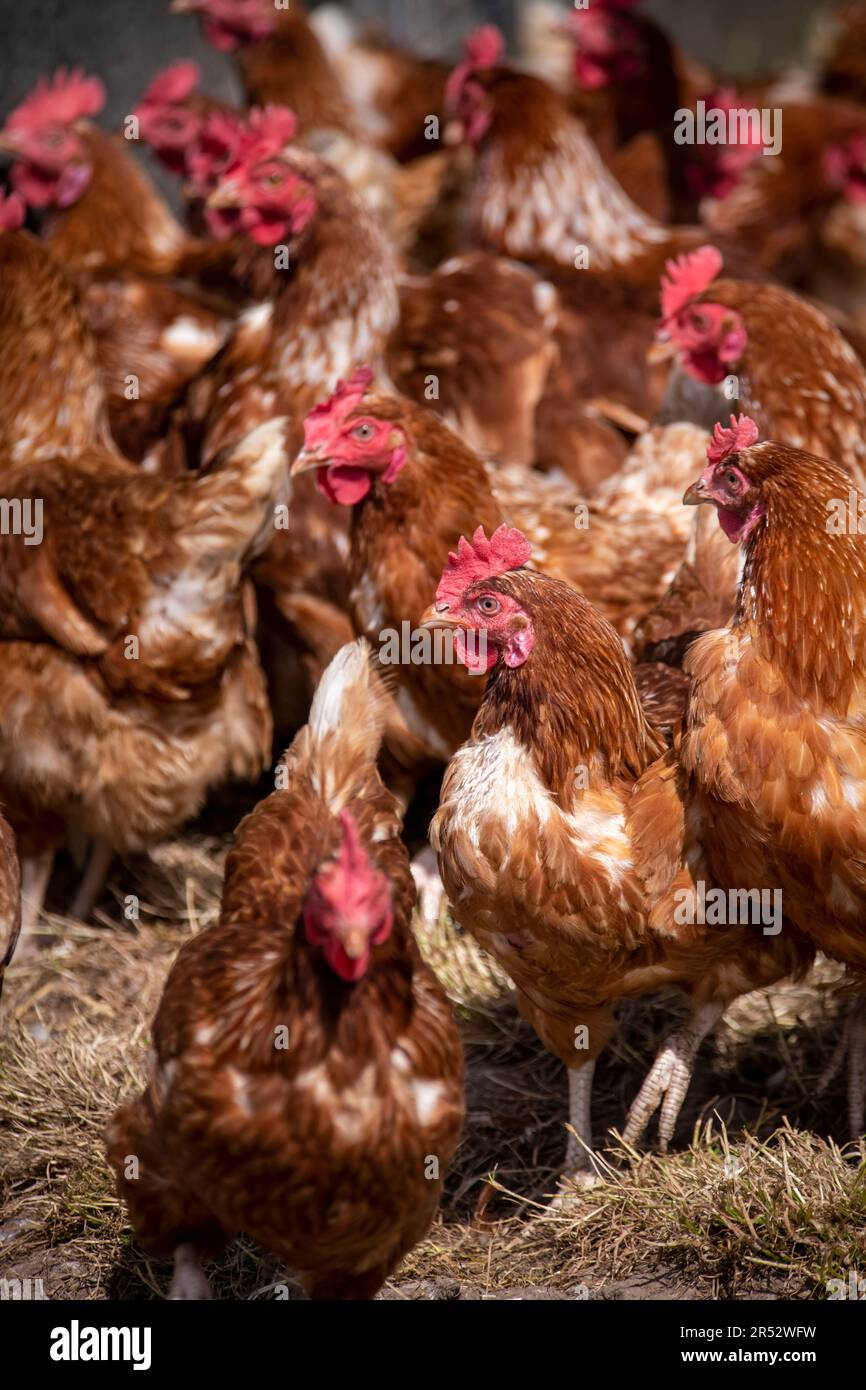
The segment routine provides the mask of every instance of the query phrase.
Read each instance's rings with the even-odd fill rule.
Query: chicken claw
[[[623,1137],[627,1144],[634,1145],[639,1142],[651,1117],[661,1103],[659,1123],[659,1145],[661,1152],[666,1152],[690,1081],[697,1052],[701,1042],[724,1012],[724,1004],[712,1002],[698,1006],[687,1024],[666,1040],[629,1111]]]

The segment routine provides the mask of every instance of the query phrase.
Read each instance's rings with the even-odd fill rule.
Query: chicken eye
[[[692,315],[692,322],[693,326],[697,331],[702,332],[706,330],[708,326],[708,318],[704,315],[697,312]]]
[[[733,470],[728,470],[725,475],[725,481],[730,488],[735,490],[739,485],[739,475]]]
[[[356,426],[352,431],[352,436],[361,441],[368,441],[373,438],[375,431],[373,426],[368,423],[363,423]]]
[[[478,607],[481,612],[490,615],[497,613],[500,608],[499,602],[494,598],[490,596],[483,596],[478,601]]]
[[[278,171],[274,171],[267,176],[267,182],[272,185],[276,185],[282,182],[284,176]]]

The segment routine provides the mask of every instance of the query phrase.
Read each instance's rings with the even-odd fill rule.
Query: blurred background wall
[[[169,15],[168,0],[0,0],[0,115],[16,103],[40,75],[60,65],[81,65],[103,77],[110,92],[105,117],[110,124],[120,119],[139,96],[150,74],[171,59],[188,55],[201,63],[206,90],[229,99],[235,94],[229,61],[204,42],[194,18]],[[645,9],[670,26],[686,49],[720,67],[745,75],[797,56],[811,16],[827,6],[812,0],[649,0]],[[459,51],[462,35],[476,23],[491,19],[513,37],[522,0],[348,0],[346,7],[366,20],[382,22],[394,38],[432,54],[451,56]]]

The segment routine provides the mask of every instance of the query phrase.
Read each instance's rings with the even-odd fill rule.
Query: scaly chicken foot
[[[213,1296],[208,1280],[195,1247],[191,1244],[179,1244],[174,1251],[174,1270],[168,1295],[170,1301],[185,1301],[210,1300]]]
[[[552,1205],[561,1205],[578,1190],[586,1190],[604,1180],[592,1152],[591,1100],[595,1060],[584,1062],[580,1068],[568,1069],[569,1101],[569,1128],[564,1166],[559,1185],[559,1194]]]
[[[848,1062],[847,1091],[849,1131],[851,1139],[856,1142],[863,1138],[866,1125],[866,1000],[859,1000],[846,1020],[839,1042],[830,1061],[818,1082],[817,1094],[822,1095],[836,1076],[846,1058]]]
[[[702,1041],[724,1012],[724,1003],[705,1003],[696,1009],[688,1023],[666,1040],[629,1111],[623,1137],[630,1146],[639,1142],[652,1116],[661,1104],[658,1130],[660,1151],[666,1152],[691,1079],[696,1055]]]

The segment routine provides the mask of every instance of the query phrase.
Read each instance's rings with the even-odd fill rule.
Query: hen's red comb
[[[730,454],[749,447],[757,441],[759,434],[757,425],[750,417],[743,415],[736,417],[732,415],[730,429],[716,422],[713,438],[707,449],[707,459],[712,464],[716,464]]]
[[[25,216],[25,203],[19,194],[15,192],[8,192],[0,187],[0,230],[16,230],[22,226]]]
[[[244,122],[241,116],[231,111],[214,110],[207,116],[202,126],[199,138],[221,148],[230,149],[237,144],[245,128]]]
[[[192,195],[206,196],[213,188],[222,172],[235,158],[243,137],[245,126],[240,116],[230,112],[214,111],[202,123],[195,142],[187,155],[187,167]]]
[[[318,875],[318,890],[326,900],[348,912],[368,901],[371,889],[376,892],[386,887],[384,877],[373,861],[362,840],[356,821],[349,811],[344,810],[339,813],[342,836],[340,846],[336,856]]]
[[[246,122],[240,126],[240,138],[236,147],[235,161],[238,166],[256,163],[258,160],[279,154],[284,148],[294,140],[297,130],[297,117],[288,107],[269,105],[263,108],[255,108],[249,112]]]
[[[297,132],[297,119],[293,111],[284,106],[270,105],[261,108],[255,108],[249,113],[248,122],[249,131],[257,141],[273,144],[275,150],[280,149],[294,139]]]
[[[495,25],[485,25],[477,28],[469,34],[465,41],[463,61],[452,72],[446,85],[446,104],[452,108],[456,105],[465,82],[475,71],[481,71],[494,67],[504,55],[506,47],[503,33]]]
[[[667,262],[661,282],[661,299],[662,319],[667,320],[675,316],[710,285],[722,269],[723,259],[717,248],[711,245],[706,245]]]
[[[172,64],[161,70],[152,80],[141,99],[141,105],[161,105],[181,102],[196,89],[200,78],[200,69],[194,61],[183,60]]]
[[[494,24],[480,26],[471,32],[465,40],[464,51],[464,63],[474,70],[482,70],[494,67],[504,53],[506,46],[503,34]]]
[[[451,552],[436,592],[436,601],[451,603],[460,601],[465,590],[476,581],[497,576],[524,565],[531,555],[531,547],[522,532],[502,524],[488,540],[481,525],[476,530],[470,543],[461,535],[456,552]]]
[[[311,448],[327,443],[339,429],[342,423],[361,401],[373,380],[373,370],[367,366],[359,366],[345,383],[340,381],[329,399],[315,407],[307,416],[304,423],[305,446]]]
[[[351,875],[370,867],[370,859],[363,845],[358,828],[350,812],[344,810],[339,813],[343,835],[342,843],[336,863],[345,873]]]
[[[317,888],[320,895],[333,905],[349,910],[363,902],[369,893],[371,887],[381,876],[364,845],[354,818],[346,809],[339,813],[342,836],[338,851],[334,859],[321,869],[317,875]]]
[[[100,79],[88,77],[80,70],[68,72],[60,68],[51,79],[43,78],[23,102],[10,113],[6,123],[11,128],[33,131],[45,125],[69,124],[83,117],[94,115],[100,111],[106,100],[105,90]]]

